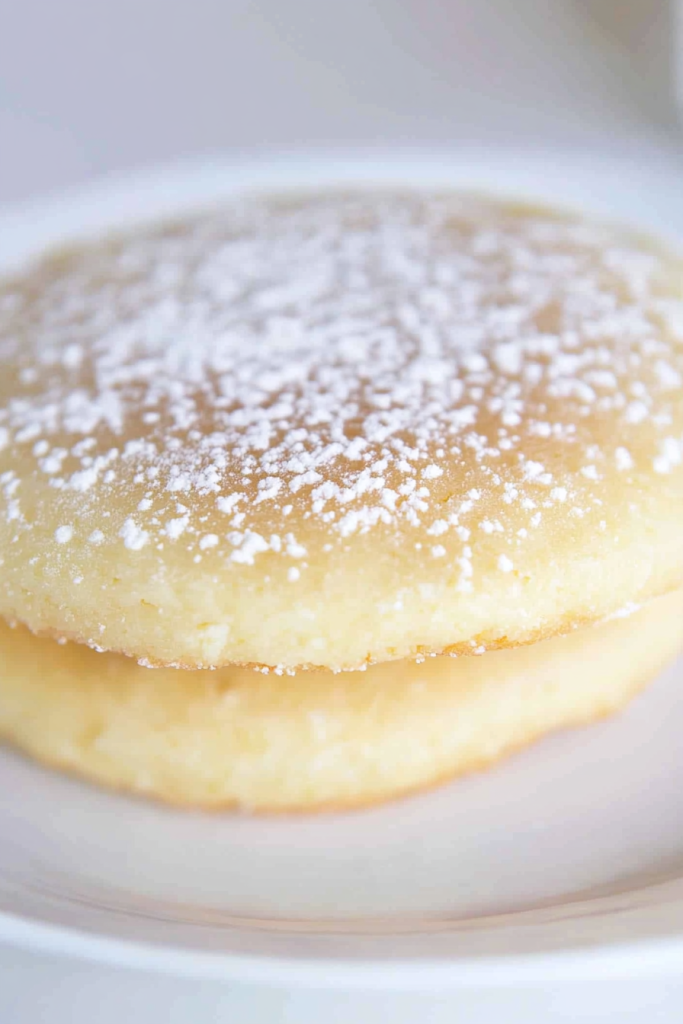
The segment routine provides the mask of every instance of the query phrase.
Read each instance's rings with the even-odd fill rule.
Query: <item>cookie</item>
[[[313,667],[343,671],[429,653],[487,651],[539,642],[677,588],[683,578],[683,273],[680,261],[634,234],[576,216],[471,195],[359,191],[255,200],[49,256],[1,286],[0,303],[0,615],[41,632],[158,665],[193,669],[242,663],[284,672]]]
[[[284,678],[234,666],[211,672],[143,668],[126,656],[96,653],[85,646],[32,636],[25,628],[0,627],[0,735],[37,759],[102,784],[176,804],[213,808],[235,805],[255,811],[309,810],[370,804],[484,767],[554,729],[586,723],[618,710],[683,648],[683,591],[655,600],[634,614],[530,646],[489,653],[481,657],[428,657],[423,663],[389,662],[361,672],[303,672]]]

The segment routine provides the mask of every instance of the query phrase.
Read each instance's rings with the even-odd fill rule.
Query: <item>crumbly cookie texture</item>
[[[149,670],[120,655],[96,653],[78,644],[62,645],[0,624],[0,735],[39,760],[97,782],[177,804],[215,808],[235,805],[257,811],[305,810],[364,805],[423,788],[462,773],[480,769],[553,729],[583,724],[622,708],[683,646],[683,591],[655,600],[629,617],[522,648],[493,652],[482,658],[430,658],[421,664],[405,661],[376,665],[364,673],[303,672],[290,679],[259,675],[247,668],[230,667],[216,671]]]
[[[681,262],[637,236],[575,216],[467,195],[363,192],[240,202],[208,214],[52,255],[0,287],[0,614],[41,632],[128,654],[149,664],[205,667],[237,662],[287,672],[307,665],[346,670],[379,661],[446,651],[465,653],[529,643],[595,620],[676,587],[683,576],[683,275]]]

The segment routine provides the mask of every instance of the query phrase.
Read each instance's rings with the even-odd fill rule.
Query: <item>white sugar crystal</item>
[[[683,387],[683,375],[671,364],[663,360],[658,360],[655,364],[654,368],[660,385],[664,391],[677,390]]]
[[[125,520],[118,534],[122,539],[126,548],[133,551],[141,550],[147,543],[150,535],[143,529],[139,527],[131,517]]]
[[[216,507],[222,512],[226,514],[231,513],[236,506],[245,496],[241,493],[236,493],[226,496],[221,496],[216,499]]]
[[[219,543],[219,537],[215,534],[206,534],[199,539],[199,548],[204,551],[217,546]]]
[[[620,471],[626,471],[632,469],[634,465],[634,460],[627,448],[619,446],[615,452],[615,458],[617,469]]]
[[[259,534],[248,529],[241,537],[237,549],[233,551],[230,557],[233,562],[250,565],[254,564],[256,556],[264,552],[269,550],[269,543]]]
[[[186,531],[189,521],[189,516],[183,516],[169,520],[164,527],[164,532],[167,537],[173,540],[178,539]]]
[[[626,421],[630,424],[636,425],[642,422],[648,418],[648,409],[646,404],[641,401],[637,400],[629,404],[626,411]]]
[[[659,474],[667,474],[683,462],[683,439],[677,439],[672,437],[668,437],[661,441],[659,447],[659,453],[653,462],[653,469]]]

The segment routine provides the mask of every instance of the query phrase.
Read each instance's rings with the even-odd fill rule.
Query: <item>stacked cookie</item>
[[[177,802],[279,809],[369,803],[484,764],[555,727],[587,721],[622,705],[683,646],[683,269],[677,259],[644,239],[579,217],[467,195],[370,191],[254,200],[48,256],[0,289],[0,732],[31,755],[103,782]]]

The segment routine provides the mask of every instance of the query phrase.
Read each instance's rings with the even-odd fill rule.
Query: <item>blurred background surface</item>
[[[299,148],[370,149],[506,145],[609,149],[641,159],[643,153],[667,159],[678,147],[676,123],[678,0],[338,0],[117,0],[112,4],[83,0],[0,0],[0,203],[72,185],[92,176],[152,162],[218,151],[249,155]]]
[[[155,162],[219,152],[251,157],[295,149],[404,150],[511,146],[607,153],[638,163],[683,168],[677,106],[683,105],[683,0],[335,0],[114,0],[0,0],[0,205],[68,187],[97,176]],[[266,1021],[351,1020],[348,1000],[335,998],[336,1009],[302,993],[246,992],[121,972],[80,962],[0,949],[0,1019],[8,1024],[58,1024],[121,1020]],[[459,1004],[458,1020],[575,1020],[587,1014],[603,1020],[674,1021],[683,998],[681,986],[663,993],[660,985],[606,985],[558,992],[473,993],[467,1008]],[[391,999],[389,1007],[378,998],[368,1003],[369,1020],[388,1010],[392,1020],[452,1020],[450,1001]],[[352,1000],[354,1020],[363,1008]]]

